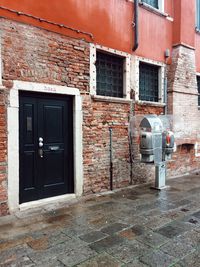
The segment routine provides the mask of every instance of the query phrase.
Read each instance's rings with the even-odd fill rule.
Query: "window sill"
[[[145,9],[157,15],[164,17],[166,17],[166,18],[170,16],[166,13],[164,12],[162,12],[162,11],[151,6],[143,2],[139,2],[139,5]]]
[[[104,102],[119,103],[126,104],[130,104],[132,100],[131,99],[119,98],[115,97],[103,96],[97,95],[93,95],[91,96],[94,101]]]
[[[167,105],[164,103],[158,102],[154,102],[146,101],[138,100],[134,102],[139,105],[149,106],[160,107],[164,107]]]

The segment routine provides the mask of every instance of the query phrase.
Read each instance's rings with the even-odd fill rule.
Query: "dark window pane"
[[[158,0],[143,0],[141,1],[147,3],[147,4],[152,6],[153,7],[158,9],[159,8],[158,4]]]
[[[142,100],[147,101],[158,102],[159,88],[159,79],[158,81],[159,75],[159,68],[160,67],[149,64],[140,62],[139,69],[139,99]]]
[[[200,76],[197,76],[197,82],[198,92],[199,96],[198,97],[198,106],[200,106]]]
[[[97,94],[99,95],[106,96],[119,97],[123,97],[123,67],[124,59],[120,57],[100,52],[97,52],[96,68],[97,74]]]

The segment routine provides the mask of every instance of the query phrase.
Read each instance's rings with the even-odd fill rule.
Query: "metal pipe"
[[[133,51],[136,51],[139,45],[139,26],[138,22],[139,10],[139,4],[138,0],[134,0],[134,18],[133,22],[134,34],[135,39],[134,42]]]
[[[168,107],[167,92],[167,85],[168,81],[166,76],[164,79],[164,99],[165,105],[164,112],[165,116],[168,112]]]
[[[133,181],[133,170],[132,172],[133,164],[132,149],[132,136],[130,128],[129,130],[129,150],[130,164],[130,185],[132,185]]]
[[[113,188],[113,162],[112,147],[112,128],[109,128],[110,142],[110,189],[112,192]]]

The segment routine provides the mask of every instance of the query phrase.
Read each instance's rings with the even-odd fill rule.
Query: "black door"
[[[40,199],[74,192],[73,173],[73,117],[72,98],[69,96],[47,95],[43,95],[27,93],[20,93],[20,112],[19,116],[20,120],[19,130],[20,132],[20,187],[20,203],[36,200]]]

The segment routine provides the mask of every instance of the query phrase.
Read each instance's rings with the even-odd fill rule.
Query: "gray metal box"
[[[162,123],[160,119],[155,115],[146,115],[143,119],[140,124],[141,133],[140,134],[140,145],[141,161],[149,163],[149,162],[153,162],[157,163],[162,161]]]

